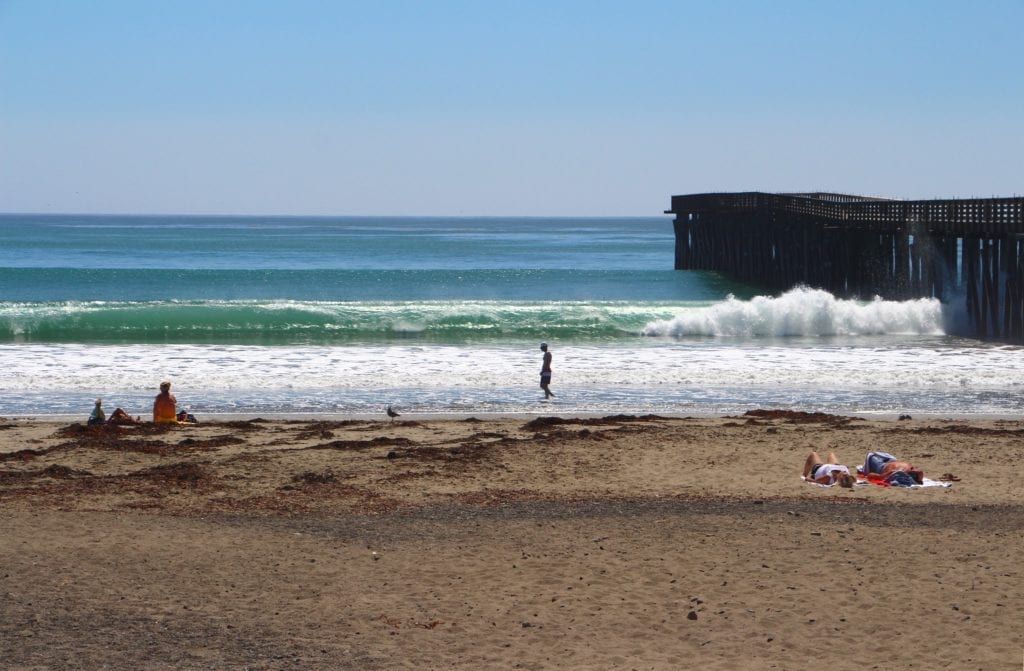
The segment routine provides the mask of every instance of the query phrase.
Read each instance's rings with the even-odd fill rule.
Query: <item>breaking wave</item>
[[[927,298],[902,301],[883,300],[879,298],[869,301],[838,299],[826,291],[806,288],[796,288],[776,297],[759,296],[748,300],[739,300],[731,296],[725,301],[685,310],[670,319],[652,321],[643,328],[643,335],[676,337],[699,336],[716,336],[741,338],[799,336],[925,335],[944,335],[944,318],[940,300]]]

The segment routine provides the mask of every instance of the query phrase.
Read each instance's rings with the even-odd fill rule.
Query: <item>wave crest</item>
[[[308,344],[344,344],[414,339],[455,344],[488,340],[556,338],[567,341],[607,341],[636,336],[645,323],[672,315],[679,304],[569,301],[550,302],[436,301],[327,302],[282,300],[258,301],[214,301],[197,301],[0,303],[0,342],[155,343]]]

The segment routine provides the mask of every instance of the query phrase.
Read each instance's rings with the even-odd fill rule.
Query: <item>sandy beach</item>
[[[86,427],[81,423],[4,419],[0,429],[0,668],[11,669],[1021,669],[1024,662],[1024,507],[1015,467],[1024,457],[1024,420],[876,420],[794,412],[706,418],[641,416],[474,419],[236,420],[177,426]],[[909,490],[866,485],[850,490],[801,482],[800,467],[812,448],[855,466],[870,449],[888,451],[923,467],[927,476],[954,481],[952,486]]]

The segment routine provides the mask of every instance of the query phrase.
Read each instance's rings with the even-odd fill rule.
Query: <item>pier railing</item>
[[[783,291],[797,284],[823,288],[840,297],[891,298],[935,297],[962,311],[973,336],[1024,342],[1024,197],[905,201],[832,193],[786,193],[740,192],[673,196],[670,214],[675,214],[676,268],[719,271],[749,283]]]

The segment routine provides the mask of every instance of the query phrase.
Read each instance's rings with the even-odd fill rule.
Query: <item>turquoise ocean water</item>
[[[825,293],[800,288],[775,297],[711,273],[674,271],[671,219],[409,218],[4,215],[0,217],[0,415],[87,415],[94,399],[144,415],[160,380],[171,379],[180,404],[196,414],[377,414],[389,403],[407,414],[731,413],[757,407],[783,407],[853,413],[1015,414],[1020,411],[1021,350],[946,335],[952,318],[937,301],[839,301]],[[554,400],[543,403],[538,385],[541,339],[549,342],[554,355]]]

